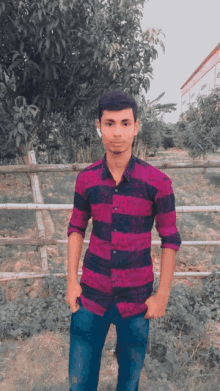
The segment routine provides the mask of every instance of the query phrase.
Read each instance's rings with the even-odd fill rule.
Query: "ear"
[[[137,135],[139,128],[139,120],[136,120],[134,128],[135,128],[135,135]]]
[[[96,123],[96,127],[100,129],[101,127],[101,125],[99,120],[97,120]]]

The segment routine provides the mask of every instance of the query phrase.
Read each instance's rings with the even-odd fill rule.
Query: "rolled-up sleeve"
[[[161,239],[161,248],[170,248],[176,251],[178,251],[180,247],[181,243],[181,238],[176,225],[175,197],[172,186],[172,182],[170,178],[166,176],[161,179],[160,187],[155,199],[156,207],[156,217],[155,215],[156,223],[156,228],[158,232]]]
[[[91,209],[89,201],[87,196],[86,195],[84,180],[84,175],[83,177],[82,172],[80,172],[77,177],[75,185],[74,202],[73,208],[72,215],[70,219],[68,228],[67,233],[68,238],[69,236],[72,232],[77,232],[81,234],[84,239],[85,235],[85,232],[88,225],[88,221],[91,217]]]

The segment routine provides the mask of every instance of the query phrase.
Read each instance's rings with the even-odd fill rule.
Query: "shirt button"
[[[117,232],[117,229],[114,229],[115,232]]]
[[[118,189],[115,189],[115,192],[118,192]]]
[[[115,254],[116,252],[114,249],[113,253]]]
[[[114,208],[116,212],[117,208],[117,207]]]

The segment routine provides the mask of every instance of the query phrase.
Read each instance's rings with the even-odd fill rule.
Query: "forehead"
[[[118,111],[116,111],[104,110],[102,114],[102,120],[110,120],[108,119],[115,120],[120,120],[127,119],[134,120],[133,112],[132,108],[128,108]]]

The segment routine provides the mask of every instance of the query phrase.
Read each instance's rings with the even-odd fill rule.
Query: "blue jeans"
[[[144,362],[148,340],[149,326],[149,319],[144,318],[146,311],[138,315],[125,319],[122,318],[115,304],[102,316],[97,315],[83,307],[80,297],[79,302],[80,307],[76,313],[72,313],[71,317],[70,332],[69,372],[69,391],[97,391],[102,351],[109,328],[111,323],[115,324],[117,336],[116,353],[118,365],[118,374],[117,387],[116,391],[138,391],[139,378]]]

